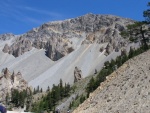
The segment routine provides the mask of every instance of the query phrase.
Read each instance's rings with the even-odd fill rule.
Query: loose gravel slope
[[[115,72],[108,76],[106,81],[101,84],[94,92],[89,95],[91,96],[72,113],[150,113],[150,50],[128,61]]]

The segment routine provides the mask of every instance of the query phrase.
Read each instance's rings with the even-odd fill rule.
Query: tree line
[[[50,90],[49,86],[47,89],[47,94],[44,96],[43,96],[41,100],[32,104],[32,108],[31,111],[34,112],[38,113],[44,111],[50,112],[51,111],[55,111],[55,108],[59,101],[60,101],[64,98],[69,96],[69,93],[71,89],[70,85],[65,83],[64,87],[63,84],[63,83],[61,79],[60,78],[60,83],[57,85],[53,85],[52,89]]]
[[[28,89],[25,89],[21,91],[20,91],[17,89],[12,89],[10,94],[8,93],[7,93],[5,98],[6,104],[7,105],[8,105],[10,110],[14,107],[19,107],[24,108],[26,105],[27,110],[28,109],[30,101],[32,100],[32,92],[30,88],[26,88]]]
[[[143,47],[139,47],[141,48],[135,49],[137,50],[130,48],[129,54],[128,55],[126,54],[118,56],[114,61],[113,59],[110,61],[108,61],[104,63],[104,66],[101,70],[96,77],[92,77],[89,82],[87,86],[86,90],[89,96],[89,93],[93,92],[95,89],[99,87],[100,83],[104,82],[106,79],[106,77],[116,70],[116,66],[117,68],[119,67],[129,59],[134,57],[135,56],[136,56],[144,52],[145,52],[145,48]]]

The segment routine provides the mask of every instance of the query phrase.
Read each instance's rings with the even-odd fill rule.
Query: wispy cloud
[[[43,21],[41,20],[29,17],[27,17],[22,20],[24,21],[28,21],[32,23],[39,24],[43,23]]]
[[[62,17],[62,15],[58,13],[50,11],[38,9],[30,7],[24,7],[24,9],[35,12],[41,14],[50,16],[55,17]]]
[[[22,4],[15,4],[11,1],[13,0],[4,0],[6,1],[2,1],[0,4],[0,15],[3,16],[8,17],[6,18],[13,20],[11,19],[30,23],[38,24],[38,25],[43,23],[49,19],[51,18],[52,19],[59,19],[63,18],[63,15],[60,14],[56,12],[45,10],[40,9],[27,6],[23,6]],[[31,12],[33,12],[37,14],[39,16],[35,16],[31,15]],[[41,18],[42,17],[44,18]]]

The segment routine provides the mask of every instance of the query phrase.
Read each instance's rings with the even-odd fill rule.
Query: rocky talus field
[[[101,83],[99,87],[92,93],[90,95],[88,99],[84,101],[84,103],[79,106],[73,113],[150,113],[150,50],[128,61],[118,69],[110,75],[107,78],[105,82]]]

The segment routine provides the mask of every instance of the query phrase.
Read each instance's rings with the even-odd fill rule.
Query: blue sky
[[[136,20],[145,20],[142,16],[143,10],[145,10],[149,7],[147,7],[147,2],[148,4],[149,0],[0,0],[0,34],[5,33],[21,34],[26,32],[30,30],[35,27],[37,27],[46,22],[58,20],[62,20],[77,17],[88,13],[101,14],[110,14],[119,16],[129,18]]]

